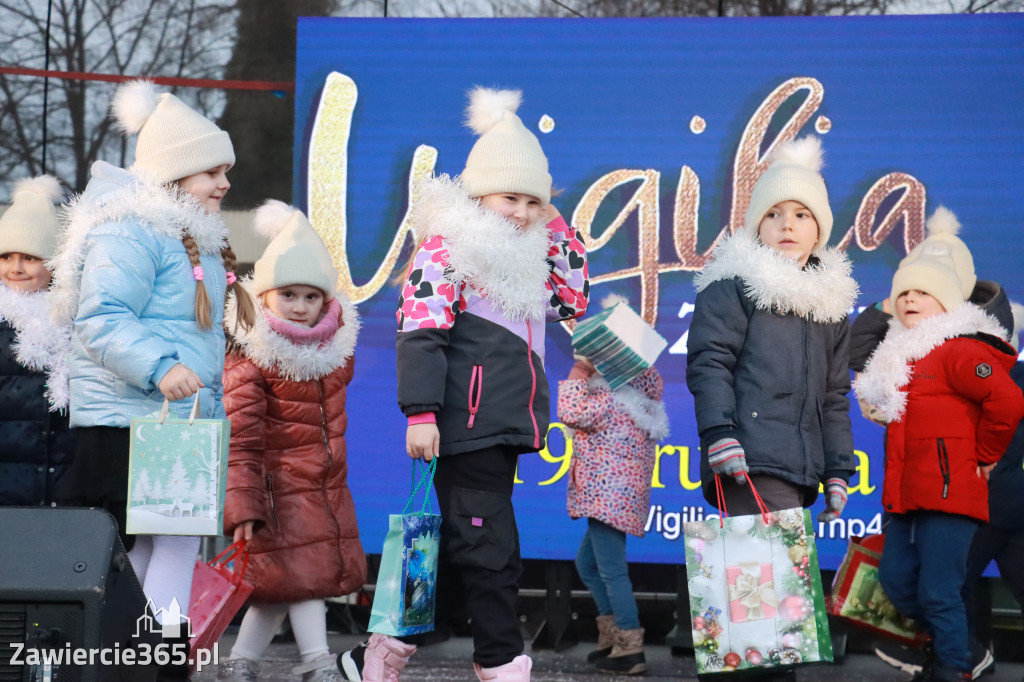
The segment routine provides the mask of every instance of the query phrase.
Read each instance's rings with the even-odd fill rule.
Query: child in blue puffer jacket
[[[123,85],[114,96],[113,110],[123,131],[138,134],[134,165],[126,170],[96,161],[88,187],[67,209],[68,227],[54,259],[55,316],[73,326],[70,371],[70,421],[80,431],[75,463],[61,484],[59,498],[67,505],[104,507],[114,515],[139,581],[157,609],[168,608],[175,597],[184,616],[188,612],[193,567],[199,548],[199,537],[136,535],[134,544],[124,533],[131,419],[157,412],[166,398],[174,414],[185,418],[198,391],[201,418],[224,417],[222,377],[225,353],[223,313],[226,290],[231,286],[246,312],[240,318],[250,326],[255,312],[251,297],[234,281],[235,257],[227,241],[227,228],[220,216],[220,203],[230,186],[225,174],[236,160],[228,134],[170,94],[157,94],[151,83],[140,81]]]

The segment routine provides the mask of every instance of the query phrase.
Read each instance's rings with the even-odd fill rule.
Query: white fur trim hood
[[[588,388],[596,390],[603,389],[608,389],[614,402],[626,412],[638,428],[647,434],[651,441],[659,442],[668,436],[670,431],[668,418],[664,402],[660,400],[654,400],[629,384],[624,385],[613,391],[610,387],[605,378],[598,374],[594,374],[587,380]]]
[[[449,254],[447,280],[464,282],[480,292],[492,305],[513,321],[544,318],[551,294],[546,285],[552,268],[547,258],[549,239],[545,223],[540,222],[522,231],[498,214],[481,206],[478,200],[470,198],[457,178],[442,175],[422,181],[419,188],[420,196],[414,207],[412,217],[418,239],[442,235]]]
[[[93,179],[84,193],[73,198],[65,208],[66,226],[59,239],[56,253],[49,264],[53,273],[55,299],[53,313],[59,322],[70,323],[74,318],[78,304],[87,237],[94,228],[105,223],[128,221],[140,223],[158,234],[180,239],[187,234],[194,239],[200,253],[205,255],[218,254],[227,243],[228,228],[219,215],[207,213],[201,204],[190,194],[174,186],[162,185],[144,172],[130,172],[98,160],[92,167]],[[91,196],[94,181],[100,186],[96,196]]]
[[[252,329],[245,331],[239,327],[234,335],[234,339],[243,355],[263,370],[278,369],[286,379],[293,381],[304,381],[325,377],[345,364],[353,356],[360,325],[360,320],[355,306],[347,296],[339,291],[335,296],[341,306],[343,326],[339,328],[331,341],[323,345],[314,343],[298,345],[272,329],[265,316],[266,310],[257,302],[257,320]],[[233,333],[231,329],[237,319],[236,295],[232,291],[228,296],[225,314],[227,333]],[[252,279],[247,277],[242,283],[252,294]]]
[[[996,319],[974,304],[966,303],[953,310],[922,320],[912,329],[906,329],[894,316],[889,323],[889,328],[884,339],[874,351],[865,369],[854,382],[854,388],[858,397],[879,408],[889,422],[897,421],[903,416],[906,405],[907,395],[902,389],[910,383],[912,365],[949,339],[979,333],[985,333],[1003,339],[1005,332]]]
[[[843,319],[854,305],[858,293],[858,286],[851,276],[851,263],[844,253],[834,248],[824,248],[814,254],[821,262],[801,268],[796,261],[753,239],[744,233],[737,233],[722,241],[712,252],[711,260],[693,280],[698,293],[716,281],[740,278],[744,284],[744,291],[758,309],[797,315],[821,323],[834,323]]]
[[[49,403],[51,413],[67,408],[69,401],[69,360],[71,341],[70,326],[56,324],[49,313],[53,299],[50,291],[23,293],[0,284],[0,321],[7,321],[16,332],[16,338],[13,348],[16,360],[25,367],[33,371],[45,373],[47,377],[45,397]]]

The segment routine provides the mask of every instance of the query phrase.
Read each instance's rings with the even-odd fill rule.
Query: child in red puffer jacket
[[[889,422],[886,437],[886,470],[882,502],[890,517],[886,532],[886,546],[879,570],[881,583],[894,605],[905,615],[917,621],[933,637],[934,659],[926,668],[924,680],[970,680],[972,667],[962,595],[969,548],[979,523],[988,521],[988,474],[1005,451],[1024,413],[1024,396],[1008,374],[1016,359],[1016,352],[1005,340],[1006,331],[990,316],[967,300],[975,284],[973,260],[964,242],[955,236],[960,226],[951,212],[940,207],[929,223],[930,236],[910,252],[894,275],[891,296],[895,304],[895,317],[886,336],[855,383],[858,396],[877,406]]]

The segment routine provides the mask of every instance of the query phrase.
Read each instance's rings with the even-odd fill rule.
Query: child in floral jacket
[[[558,418],[573,429],[573,455],[568,484],[567,509],[572,519],[586,518],[588,526],[576,558],[577,570],[598,605],[599,648],[587,658],[600,670],[611,673],[638,674],[646,670],[643,639],[626,559],[626,534],[643,537],[648,510],[657,443],[669,434],[668,418],[662,401],[663,381],[653,366],[614,391],[589,360],[580,357],[565,381],[560,382],[558,397]]]

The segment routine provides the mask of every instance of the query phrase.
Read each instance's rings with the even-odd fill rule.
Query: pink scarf
[[[268,310],[264,310],[265,317],[272,330],[297,345],[307,345],[316,344],[321,346],[332,340],[341,326],[341,307],[336,296],[328,304],[326,310],[319,321],[314,326],[309,327],[291,322],[275,316]]]

